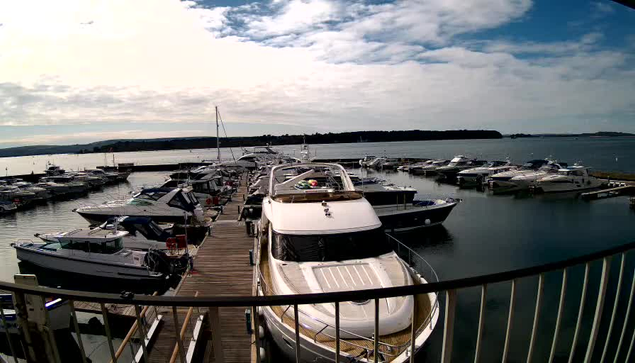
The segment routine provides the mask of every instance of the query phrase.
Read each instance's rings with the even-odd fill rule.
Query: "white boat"
[[[527,162],[517,169],[495,174],[487,178],[489,189],[495,193],[510,192],[514,192],[528,189],[539,179],[545,176],[549,173],[554,173],[561,168],[561,165],[549,160],[542,159],[532,160]]]
[[[362,167],[366,167],[370,166],[368,164],[374,160],[376,159],[376,157],[372,155],[367,155],[360,159],[359,162],[360,166]]]
[[[12,201],[10,201],[0,200],[0,214],[5,214],[9,213],[14,212],[17,210],[17,205]]]
[[[420,168],[415,169],[415,171],[413,171],[413,174],[418,175],[425,175],[427,176],[436,174],[438,169],[446,165],[451,161],[448,160],[435,160],[430,163]]]
[[[392,232],[404,232],[419,228],[424,228],[436,226],[442,224],[459,201],[454,199],[449,198],[447,199],[438,199],[416,200],[411,203],[401,204],[378,205],[373,207],[385,230]]]
[[[512,170],[516,170],[518,167],[512,164],[508,161],[491,161],[483,166],[468,169],[460,171],[457,175],[457,184],[460,186],[465,186],[483,184],[489,176]]]
[[[180,270],[178,267],[187,261],[171,260],[159,251],[152,250],[148,252],[133,251],[123,248],[123,238],[129,232],[98,229],[89,230],[79,229],[60,237],[58,242],[35,243],[31,241],[19,241],[11,245],[16,249],[17,257],[20,261],[27,262],[42,268],[87,276],[124,280],[133,280],[141,282],[160,281],[168,278],[171,274]]]
[[[373,208],[355,188],[345,170],[338,164],[307,163],[293,166],[286,165],[272,168],[268,195],[262,201],[263,214],[260,221],[259,258],[260,277],[259,294],[273,295],[305,294],[369,289],[428,283],[395,253]],[[419,349],[428,338],[436,325],[439,315],[437,294],[421,294],[415,298],[410,296],[380,299],[379,315],[378,359],[383,362],[407,362],[410,357],[412,310],[415,303],[420,314],[415,315],[415,349]],[[370,362],[374,360],[373,345],[375,302],[371,300],[340,302],[340,342],[342,361]],[[335,350],[335,316],[333,304],[299,305],[301,362],[332,362]],[[295,357],[295,335],[293,317],[295,313],[293,307],[262,307],[265,322],[276,344],[289,357]],[[289,173],[296,175],[290,179],[286,177]]]
[[[156,222],[175,223],[183,223],[200,224],[204,224],[204,216],[203,211],[196,198],[189,189],[175,188],[149,188],[143,190],[127,200],[110,201],[100,205],[84,206],[74,210],[92,224],[99,224],[104,222],[112,217],[123,216],[150,217]]]
[[[60,242],[65,238],[84,233],[98,229],[109,231],[117,230],[127,232],[122,238],[124,248],[134,250],[149,250],[153,249],[160,250],[167,250],[166,241],[173,236],[169,229],[165,229],[160,226],[149,217],[131,217],[125,216],[123,217],[115,218],[93,229],[77,229],[70,231],[63,231],[48,233],[36,233],[34,236],[46,242]]]
[[[599,187],[603,184],[599,179],[589,175],[589,168],[579,165],[575,165],[571,167],[559,169],[556,174],[551,174],[540,179],[536,182],[535,187],[545,193],[582,191],[590,189],[594,189]]]

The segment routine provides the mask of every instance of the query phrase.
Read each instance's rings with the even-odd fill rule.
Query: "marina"
[[[36,237],[53,244],[68,233],[89,224],[75,210],[84,210],[77,202],[90,206],[114,200],[134,201],[145,195],[158,201],[176,191],[204,175],[220,175],[211,188],[194,194],[201,205],[202,222],[208,235],[192,232],[201,239],[186,248],[191,261],[181,279],[152,300],[145,301],[142,294],[156,292],[154,288],[131,296],[136,303],[101,304],[74,298],[75,310],[100,315],[105,311],[123,339],[111,349],[117,358],[126,354],[153,362],[190,361],[240,362],[265,360],[274,362],[295,360],[298,349],[302,350],[300,361],[310,361],[315,353],[328,361],[336,354],[362,361],[410,361],[411,341],[416,341],[417,359],[440,360],[448,348],[439,340],[447,337],[448,294],[419,294],[409,314],[415,320],[416,332],[424,332],[419,327],[429,324],[428,332],[420,338],[407,327],[393,334],[382,334],[374,341],[373,319],[363,335],[346,336],[351,328],[340,325],[340,339],[335,338],[335,321],[327,322],[323,328],[302,322],[309,310],[300,309],[299,320],[291,300],[281,300],[269,309],[264,300],[249,299],[276,297],[268,250],[260,219],[272,188],[279,183],[297,196],[286,195],[274,196],[290,206],[309,208],[309,198],[315,198],[319,213],[327,218],[358,214],[344,211],[328,200],[336,195],[344,173],[350,173],[350,192],[367,198],[372,214],[397,243],[393,249],[417,277],[440,276],[429,285],[436,286],[448,280],[529,266],[601,250],[586,242],[599,237],[598,232],[582,229],[566,239],[577,238],[582,241],[574,253],[550,249],[549,258],[537,252],[558,238],[527,225],[523,227],[516,221],[529,221],[538,211],[567,215],[573,221],[599,214],[612,215],[614,241],[630,233],[630,210],[613,208],[628,199],[613,192],[615,198],[586,202],[581,193],[540,193],[529,187],[514,193],[494,193],[489,190],[487,178],[518,168],[511,163],[486,164],[481,158],[476,166],[466,157],[466,167],[428,176],[410,172],[424,157],[410,159],[386,158],[389,167],[367,168],[352,167],[319,175],[310,171],[330,163],[303,164],[291,157],[281,158],[292,166],[272,183],[269,174],[276,158],[267,153],[253,172],[217,172],[215,168],[234,170],[238,162],[231,161],[225,166],[196,165],[170,172],[174,185],[167,179],[166,172],[133,172],[125,183],[102,187],[76,199],[50,201],[0,217],[0,222],[7,223],[54,208],[65,208],[72,225],[30,229],[16,239],[43,233]],[[169,250],[176,245],[179,232],[188,234],[195,220],[180,212],[180,217],[172,220],[157,218],[158,226],[153,235],[143,234],[145,242],[134,241],[136,250]],[[124,246],[129,235],[137,230],[126,225],[126,220],[141,222],[154,217],[151,213],[122,217],[125,203],[103,210],[111,211],[114,218],[95,229],[102,238],[121,230]],[[473,348],[458,342],[473,342],[474,335],[461,337],[465,328],[476,328],[464,321],[477,296],[467,290],[462,295],[456,317],[465,324],[456,339],[455,358],[469,355]],[[35,271],[41,283],[59,288],[91,289],[90,284],[71,284],[67,276]],[[299,290],[298,296],[320,292],[315,296],[345,293],[354,295],[353,285],[363,280],[352,279],[344,289]],[[499,260],[495,265],[484,263],[493,249],[522,259]],[[285,226],[294,214],[316,224],[320,217],[310,215],[305,212],[283,212]],[[494,286],[488,291],[488,299],[505,300],[509,290]],[[559,165],[549,176],[563,176],[579,167]],[[510,338],[510,344],[526,330],[527,324],[520,322]],[[531,283],[516,287],[518,296],[531,295]],[[631,184],[604,186],[628,194]],[[485,333],[500,338],[500,329],[488,324]],[[552,278],[544,289],[545,300],[554,294]],[[568,330],[575,309],[562,312]],[[473,168],[481,177],[459,182]],[[163,228],[174,228],[175,237],[161,237]],[[344,298],[338,303],[340,311],[347,311],[349,305]],[[371,297],[367,314],[373,317],[375,304]],[[115,284],[103,292],[120,292],[122,287]],[[324,271],[343,273],[336,267],[324,265]],[[517,240],[506,247],[512,229]],[[525,315],[524,303],[517,302],[520,316]],[[580,270],[572,269],[569,278],[580,277]],[[574,284],[569,294],[579,294],[579,287]],[[249,304],[236,303],[236,297],[243,297]],[[490,313],[504,313],[504,304]],[[542,348],[548,344],[537,339],[534,344]],[[296,344],[296,331],[300,331],[300,348]],[[480,352],[490,358],[500,353]],[[142,325],[136,324],[139,314],[143,314]],[[390,291],[390,286],[369,284]],[[381,308],[375,311],[384,316],[388,313]],[[615,289],[613,276],[608,291]],[[513,205],[514,215],[505,214]],[[612,192],[599,189],[590,193]],[[309,341],[320,342],[314,348]],[[460,254],[470,257],[461,261]],[[177,309],[170,307],[179,300]],[[176,238],[169,244],[165,238]],[[390,329],[381,323],[379,329]],[[351,227],[351,220],[342,226]],[[343,318],[338,324],[348,324]],[[519,355],[513,350],[506,354]]]

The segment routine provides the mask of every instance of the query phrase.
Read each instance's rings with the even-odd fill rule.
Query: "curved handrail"
[[[6,291],[71,299],[79,301],[160,306],[226,307],[263,306],[297,304],[316,304],[334,302],[341,302],[364,299],[386,298],[399,296],[423,294],[478,286],[508,281],[566,268],[572,266],[597,260],[630,250],[635,249],[635,241],[626,244],[568,259],[531,267],[483,275],[418,285],[414,285],[385,288],[310,294],[262,296],[201,296],[196,298],[173,296],[136,296],[127,298],[114,294],[88,292],[67,290],[44,287],[36,287],[0,281],[0,288]]]

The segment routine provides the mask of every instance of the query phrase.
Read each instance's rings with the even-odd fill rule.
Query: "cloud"
[[[167,0],[109,1],[89,5],[83,2],[0,2],[0,119],[0,125],[62,125],[127,122],[157,124],[208,122],[213,116],[214,105],[219,105],[226,122],[286,125],[332,131],[360,129],[395,129],[500,128],[504,133],[581,117],[628,118],[635,112],[632,53],[605,47],[602,32],[592,32],[556,41],[519,40],[514,35],[479,37],[484,31],[526,19],[533,2],[525,0],[481,0],[470,2],[447,0],[376,2],[333,0],[284,0],[254,3],[239,6],[207,7],[199,3]]]
[[[606,1],[599,1],[592,3],[593,10],[598,13],[603,14],[610,14],[614,12],[615,10],[612,4],[605,0]]]

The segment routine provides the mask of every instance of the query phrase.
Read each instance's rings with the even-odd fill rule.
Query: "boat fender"
[[[129,291],[122,291],[120,295],[121,298],[124,299],[130,299],[134,298],[134,293],[133,293]]]
[[[260,347],[259,350],[260,348],[260,357],[262,362],[266,361],[266,351],[264,347]]]
[[[424,223],[426,224],[424,225],[430,225],[431,224],[431,220],[429,219],[425,219]]]
[[[258,329],[258,338],[260,339],[264,339],[265,335],[265,330],[263,326],[259,326]]]

